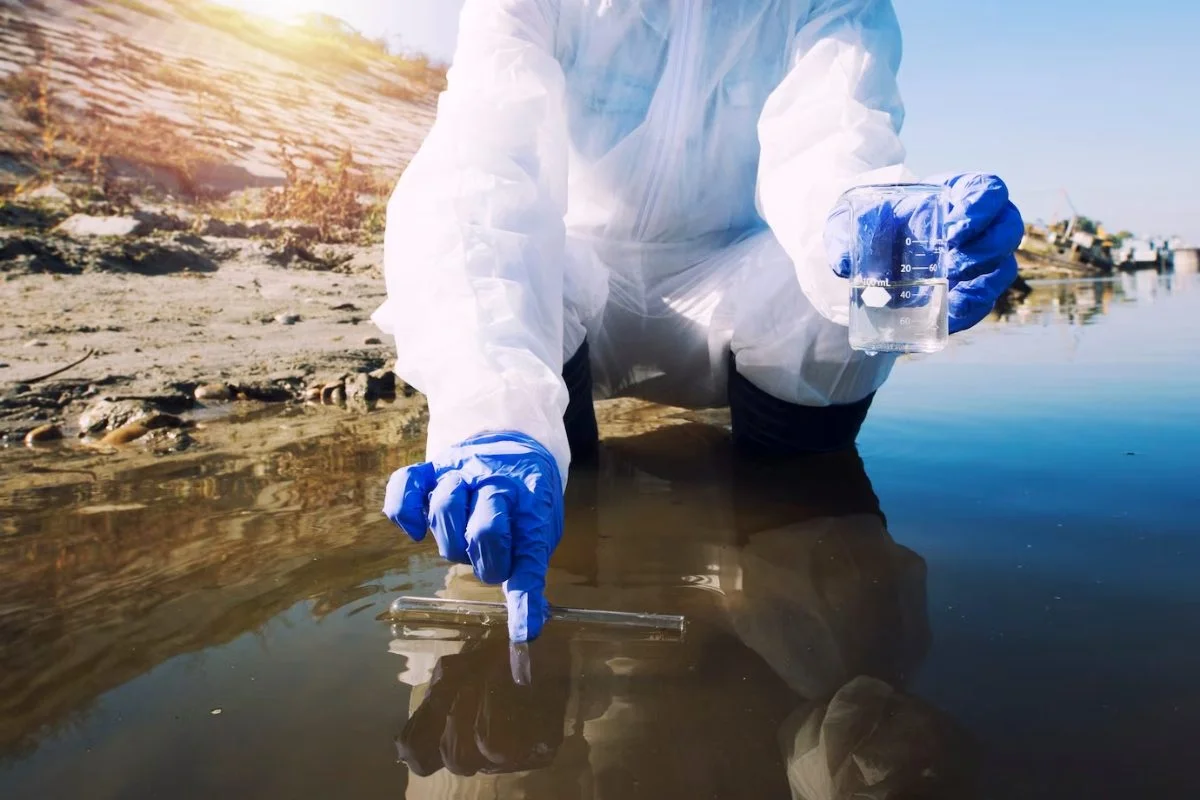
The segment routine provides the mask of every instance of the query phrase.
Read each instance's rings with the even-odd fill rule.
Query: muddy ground
[[[179,229],[178,218],[161,213],[145,234],[117,236],[70,235],[69,230],[137,223],[137,217],[71,215],[53,228],[0,228],[0,294],[9,313],[0,316],[0,437],[12,444],[40,426],[54,424],[67,438],[90,432],[102,438],[138,414],[126,413],[106,421],[80,417],[107,398],[143,405],[141,412],[179,416],[229,401],[363,403],[394,393],[389,367],[395,345],[369,322],[369,315],[385,299],[380,245],[299,245],[262,222],[257,238],[238,228],[223,237]],[[51,206],[9,202],[7,216],[66,213]]]

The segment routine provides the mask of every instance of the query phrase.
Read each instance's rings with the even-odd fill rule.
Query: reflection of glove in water
[[[431,462],[406,467],[393,474],[388,484],[383,513],[418,542],[424,539],[427,527],[432,530],[442,557],[457,563],[471,564],[478,579],[490,584],[504,583],[510,638],[517,643],[537,638],[550,611],[544,597],[545,579],[550,557],[560,541],[563,528],[562,480],[555,460],[537,441],[518,433],[503,433],[478,436],[446,451]]]
[[[1017,208],[1010,200],[1007,186],[996,176],[970,173],[932,178],[927,182],[948,186],[949,194],[945,220],[949,286],[949,325],[951,333],[963,331],[979,323],[1018,276],[1015,251],[1024,236],[1024,224]],[[861,242],[865,277],[872,277],[872,268],[881,273],[893,263],[907,235],[914,233],[924,239],[927,217],[920,203],[903,201],[894,207],[887,204],[864,210],[857,220],[852,220],[849,208],[843,204],[836,206],[828,220],[825,233],[825,246],[832,267],[841,277],[850,277],[852,244],[856,238]],[[921,293],[914,293],[914,301],[921,302]]]
[[[564,738],[564,721],[570,686],[569,659],[565,641],[548,635],[530,646],[531,681],[526,685],[516,684],[510,671],[509,643],[495,636],[470,643],[462,653],[442,657],[435,668],[425,698],[409,720],[396,742],[399,756],[417,776],[428,776],[444,768],[459,776],[516,772],[545,767],[552,763]]]
[[[782,727],[780,743],[788,763],[789,782],[796,800],[900,800],[916,798],[956,800],[973,797],[973,780],[979,756],[974,741],[951,720],[919,699],[901,693],[881,680],[859,676],[842,687],[827,703],[817,703],[799,709]]]

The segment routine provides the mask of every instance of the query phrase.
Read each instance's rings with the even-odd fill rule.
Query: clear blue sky
[[[1059,189],[1066,189],[1078,212],[1099,219],[1112,229],[1127,228],[1146,235],[1179,235],[1200,245],[1200,57],[1195,52],[1200,29],[1200,3],[1183,0],[1116,2],[1109,0],[894,0],[904,28],[905,52],[901,81],[908,112],[904,135],[913,168],[920,174],[954,170],[980,170],[998,173],[1008,182],[1027,219],[1047,218],[1056,211]],[[385,34],[397,43],[447,60],[452,52],[461,0],[304,0],[295,3],[336,13],[371,35]]]

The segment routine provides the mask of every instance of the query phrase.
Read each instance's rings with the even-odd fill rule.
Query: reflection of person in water
[[[928,649],[924,561],[892,540],[860,459],[853,449],[776,464],[733,459],[719,430],[690,424],[608,443],[597,473],[580,475],[569,495],[570,550],[559,554],[565,573],[551,572],[551,597],[565,605],[687,613],[690,627],[683,644],[563,639],[552,628],[530,646],[531,684],[517,687],[510,675],[509,646],[505,635],[465,642],[393,642],[393,650],[409,656],[406,679],[413,684],[412,713],[396,743],[410,771],[409,798],[539,797],[654,798],[674,797],[833,798],[970,797],[971,748],[954,723],[904,689]],[[448,579],[446,595],[471,596],[475,584],[467,574]],[[628,566],[645,565],[645,577]]]

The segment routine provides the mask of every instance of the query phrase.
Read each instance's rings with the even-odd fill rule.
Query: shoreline
[[[75,437],[86,427],[102,437],[138,417],[137,411],[177,416],[242,400],[273,403],[312,400],[325,404],[364,405],[396,393],[392,342],[368,318],[385,297],[380,246],[348,246],[350,258],[337,271],[273,264],[274,248],[267,242],[192,236],[187,247],[214,254],[205,268],[150,274],[97,268],[66,275],[15,269],[12,260],[0,265],[0,289],[8,307],[21,310],[0,320],[0,444],[18,444],[30,431],[53,424],[62,436]],[[159,237],[159,260],[169,261],[181,252],[178,238]],[[107,401],[126,408],[104,424],[88,415]],[[30,238],[28,230],[0,229],[0,249]],[[85,244],[90,248],[129,248],[131,240],[110,240]]]

